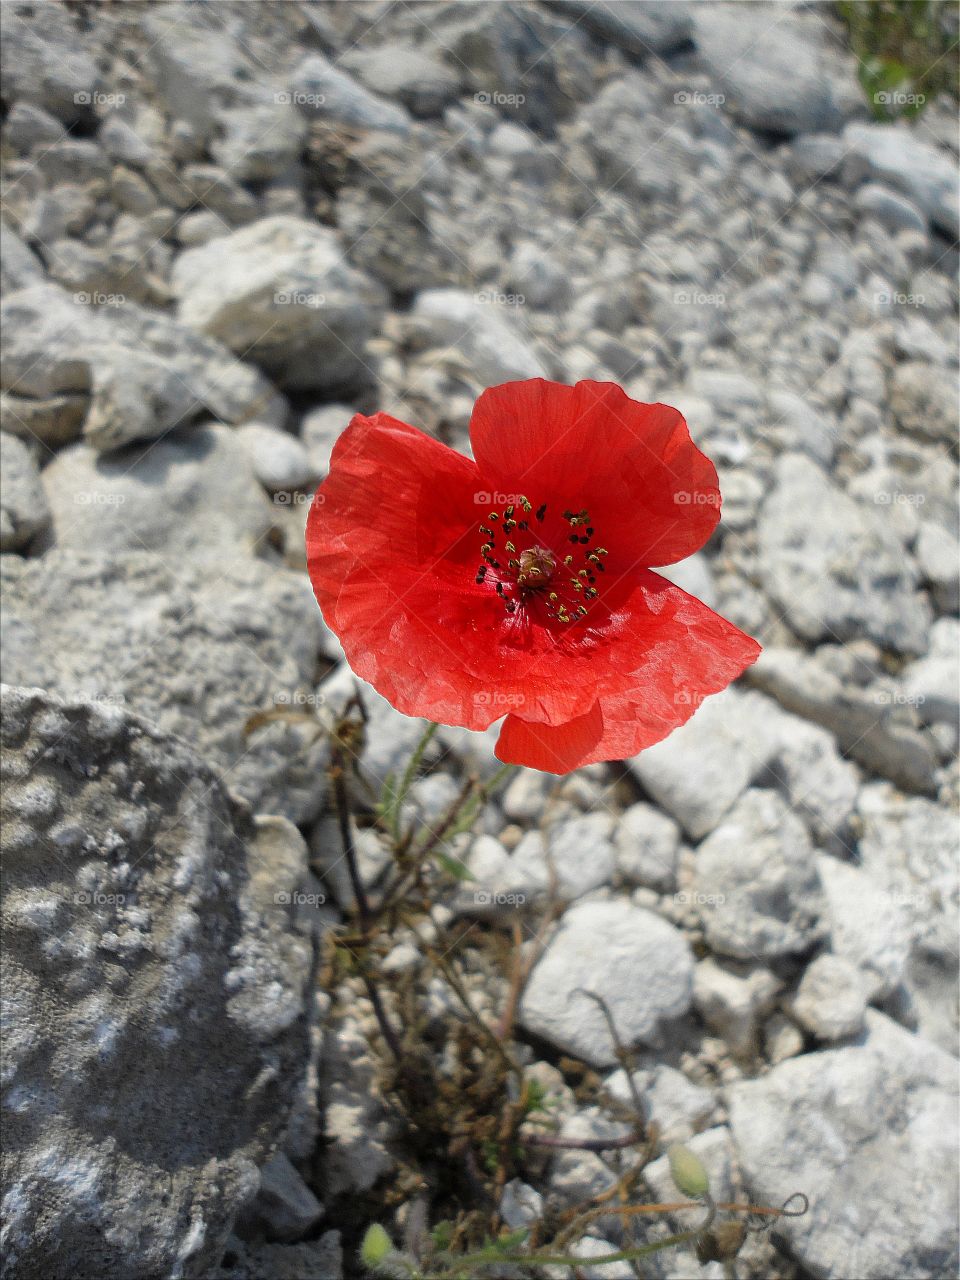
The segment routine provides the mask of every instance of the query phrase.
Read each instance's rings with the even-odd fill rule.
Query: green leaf
[[[436,852],[433,857],[441,868],[458,881],[474,881],[477,879],[462,862],[441,852]]]

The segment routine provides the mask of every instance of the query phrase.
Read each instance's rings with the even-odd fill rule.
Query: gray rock
[[[523,298],[526,303],[534,307],[555,309],[566,304],[570,295],[570,284],[569,277],[560,260],[544,252],[541,246],[532,241],[523,241],[516,246],[509,262],[505,282],[508,292]]]
[[[42,479],[53,520],[49,543],[81,551],[95,547],[101,552],[157,551],[173,565],[183,558],[243,561],[261,547],[272,525],[271,505],[261,491],[247,454],[233,429],[212,424],[172,433],[146,446],[134,446],[106,456],[81,443],[60,452],[43,472]]]
[[[867,998],[867,992],[858,967],[842,956],[824,954],[817,957],[806,970],[792,1002],[792,1010],[798,1021],[819,1039],[829,1041],[844,1039],[856,1035],[863,1029]]]
[[[803,134],[792,139],[784,154],[787,172],[801,187],[806,187],[839,171],[847,153],[843,140],[835,134]]]
[[[694,977],[693,996],[695,1007],[709,1028],[725,1041],[733,1055],[742,1059],[750,1059],[756,1056],[759,1046],[758,1031],[761,1020],[769,1012],[782,984],[767,968],[754,968],[746,972],[738,972],[735,967],[720,964],[710,956],[697,964]]]
[[[201,1277],[219,1261],[237,1210],[257,1187],[257,1169],[279,1140],[306,1065],[314,978],[312,948],[283,905],[305,871],[305,848],[295,828],[278,818],[255,821],[185,745],[114,707],[60,701],[37,689],[3,689],[4,775],[4,996],[13,1018],[5,1034],[6,1111],[2,1179],[7,1212],[6,1263],[24,1277],[71,1272],[123,1279],[131,1273]]]
[[[747,787],[767,766],[778,747],[777,708],[767,701],[731,688],[706,700],[692,718],[663,741],[643,751],[629,762],[629,767],[645,789],[660,806],[668,811],[694,840],[700,839],[713,829]]]
[[[648,804],[638,803],[631,806],[624,812],[617,825],[615,836],[617,868],[628,882],[647,886],[662,891],[672,891],[675,887],[680,838],[679,828],[671,819]]]
[[[12,551],[24,548],[39,533],[49,525],[50,514],[39,472],[30,449],[19,437],[2,432],[0,436],[0,467],[3,477],[2,493],[0,497],[0,551]]]
[[[498,1209],[500,1215],[505,1224],[512,1229],[527,1227],[542,1216],[543,1199],[539,1192],[518,1178],[514,1178],[504,1186]]]
[[[779,449],[806,453],[824,468],[829,468],[833,460],[840,434],[839,424],[829,419],[808,402],[791,391],[772,389],[768,397],[770,417],[763,429],[763,435],[775,442]]]
[[[88,397],[89,406],[83,430],[85,438],[96,448],[112,449],[137,440],[155,438],[177,424],[193,420],[206,411],[228,422],[283,417],[283,402],[262,375],[238,362],[221,344],[199,336],[167,316],[146,311],[128,302],[119,315],[74,302],[67,293],[51,283],[26,288],[8,296],[1,305],[3,342],[0,351],[0,379],[5,389],[25,399],[49,400],[65,395]]]
[[[775,1065],[799,1054],[803,1051],[805,1039],[804,1034],[791,1019],[781,1012],[777,1011],[767,1021],[764,1028],[764,1052],[767,1059],[771,1064]]]
[[[606,884],[612,879],[616,856],[610,839],[615,821],[608,813],[593,813],[557,822],[549,827],[546,838],[538,831],[530,831],[523,838],[510,857],[508,889],[517,889],[530,897],[545,895],[553,888],[561,898],[572,900]]]
[[[571,28],[570,22],[533,8],[484,2],[465,8],[461,5],[447,5],[432,12],[428,44],[465,79],[477,102],[523,122],[528,128],[547,138],[555,137],[558,122],[571,116],[587,85],[592,82],[592,69],[579,31]],[[501,94],[506,101],[494,99],[494,94]]]
[[[2,227],[2,236],[3,254],[0,260],[0,286],[4,294],[44,281],[46,273],[42,262],[17,233],[4,223]]]
[[[911,921],[915,939],[928,952],[952,962],[956,952],[955,924],[958,905],[957,829],[954,815],[946,808],[921,798],[901,796],[887,783],[872,783],[862,789],[857,807],[862,826],[859,849],[862,866],[889,895],[905,909]]]
[[[743,960],[763,960],[803,952],[822,936],[822,900],[810,839],[801,821],[776,792],[753,789],[745,793],[735,807],[698,849],[694,886],[708,945],[719,954]]]
[[[317,477],[324,477],[329,471],[330,457],[334,444],[349,424],[356,411],[349,406],[341,404],[328,404],[311,411],[303,418],[300,429],[300,437],[307,454],[311,469]]]
[[[731,1127],[751,1195],[763,1203],[780,1204],[800,1189],[810,1198],[809,1214],[781,1221],[778,1231],[803,1269],[816,1276],[847,1275],[873,1280],[894,1275],[949,1275],[957,1268],[957,1183],[948,1171],[955,1165],[956,1103],[956,1060],[874,1011],[867,1012],[868,1033],[861,1044],[801,1056],[781,1064],[761,1079],[738,1083],[729,1089]]]
[[[114,161],[137,168],[146,168],[156,159],[155,140],[142,136],[131,123],[116,114],[111,114],[103,123],[98,134],[98,142]]]
[[[861,777],[856,766],[841,757],[834,737],[824,729],[791,715],[785,716],[781,726],[782,742],[772,768],[790,805],[805,822],[819,847],[835,852],[848,851],[852,844],[851,828]]]
[[[240,183],[265,182],[273,180],[297,162],[304,143],[307,128],[306,122],[290,102],[274,100],[255,105],[233,108],[222,116],[223,132],[211,145],[211,154],[232,179]]]
[[[956,438],[957,416],[956,371],[935,368],[927,362],[917,360],[898,365],[894,370],[890,386],[890,407],[897,422],[904,432],[951,446]]]
[[[69,395],[38,399],[18,397],[7,392],[0,392],[0,430],[34,444],[38,443],[53,449],[69,443],[79,437],[88,406],[86,395]]]
[[[28,14],[14,12],[5,19],[3,49],[0,58],[0,82],[3,98],[9,102],[26,102],[43,109],[66,123],[90,118],[91,97],[101,84],[100,73],[86,37],[73,14],[62,14],[53,9],[41,9]]]
[[[924,214],[913,202],[881,183],[866,183],[856,191],[854,205],[863,213],[875,218],[886,229],[895,233],[904,230],[926,231],[927,220]]]
[[[200,149],[215,133],[224,109],[245,103],[251,87],[256,85],[262,95],[262,66],[246,55],[226,22],[213,20],[212,27],[208,14],[202,18],[188,6],[177,4],[152,10],[144,15],[144,31],[150,43],[150,71],[161,102],[172,118],[189,125],[195,148]]]
[[[678,6],[665,6],[640,0],[603,0],[592,4],[587,0],[551,0],[551,7],[598,37],[635,56],[644,58],[652,54],[667,53],[686,44],[692,33],[692,23],[689,11]]]
[[[843,750],[870,769],[910,790],[928,792],[935,790],[936,754],[931,742],[908,724],[899,723],[864,690],[847,686],[816,658],[800,651],[772,646],[765,649],[747,677],[750,683],[770,694],[791,711],[814,720],[832,732]]]
[[[296,437],[287,432],[267,424],[249,423],[235,429],[237,440],[250,459],[256,477],[265,488],[272,493],[284,492],[289,495],[293,491],[306,489],[316,477],[305,448]]]
[[[790,453],[777,460],[774,485],[761,512],[758,528],[760,577],[764,587],[796,634],[807,640],[854,638],[865,634],[882,646],[907,653],[923,652],[930,608],[917,589],[918,573],[889,524],[848,497],[810,458]]]
[[[307,1276],[331,1280],[342,1280],[343,1274],[339,1231],[328,1231],[315,1240],[294,1244],[249,1244],[231,1237],[226,1255],[221,1266],[210,1272],[208,1280],[302,1280]]]
[[[395,1164],[388,1145],[394,1129],[389,1110],[377,1088],[376,1061],[365,1036],[354,1022],[348,1020],[326,1032],[321,1063],[321,1093],[323,1105],[325,1143],[320,1175],[324,1198],[366,1192],[382,1177],[392,1172]]]
[[[65,695],[114,700],[194,745],[199,755],[257,810],[277,813],[303,823],[316,815],[325,795],[323,741],[310,748],[304,727],[276,723],[245,734],[247,718],[279,706],[289,709],[311,694],[320,636],[320,618],[306,578],[253,559],[232,559],[211,573],[210,563],[185,561],[171,569],[158,554],[85,552],[54,549],[38,560],[4,557],[3,672],[9,683],[40,685]]]
[[[955,239],[960,231],[956,199],[957,179],[956,163],[947,152],[920,138],[916,130],[905,124],[869,124],[853,123],[845,128],[843,138],[848,150],[871,178],[900,190],[920,207],[933,226]]]
[[[556,787],[556,779],[552,776],[530,769],[519,769],[511,780],[502,797],[501,806],[505,816],[513,822],[532,823],[543,813],[549,797]]]
[[[277,215],[182,253],[175,263],[171,281],[179,297],[179,316],[184,323],[219,340],[232,350],[260,365],[285,389],[331,388],[361,379],[366,367],[362,348],[377,319],[380,290],[346,262],[333,231],[302,219]]]
[[[545,371],[535,353],[513,320],[506,315],[507,309],[479,300],[477,296],[455,289],[438,289],[421,292],[417,298],[412,314],[423,323],[436,345],[442,349],[457,348],[483,387],[508,381],[545,376]]]
[[[578,989],[598,995],[607,1003],[621,1041],[628,1046],[656,1041],[665,1025],[685,1014],[690,1006],[693,960],[684,936],[658,916],[622,900],[582,903],[569,908],[529,979],[521,1001],[519,1017],[522,1027],[599,1068],[616,1063],[615,1049],[601,1009]]]
[[[427,118],[441,115],[444,107],[458,96],[460,89],[460,77],[454,69],[415,46],[392,41],[387,47],[351,50],[342,60],[347,69],[358,76],[368,90],[376,94],[398,99],[414,116]]]
[[[942,618],[933,624],[930,633],[930,650],[926,656],[905,668],[901,676],[906,699],[917,708],[920,718],[927,723],[940,723],[955,726],[960,717],[960,623],[954,618]]]
[[[592,1199],[610,1189],[616,1183],[616,1176],[607,1160],[590,1151],[573,1149],[557,1152],[550,1166],[549,1184],[552,1195],[571,1205]],[[598,1139],[621,1138],[630,1132],[630,1126],[621,1120],[615,1120],[605,1111],[598,1107],[590,1106],[561,1117],[558,1135],[565,1140],[583,1140],[594,1141]]]
[[[13,104],[4,124],[5,135],[11,146],[20,153],[29,153],[34,147],[50,145],[67,136],[63,125],[53,116],[38,106],[26,102],[20,101]]]
[[[942,613],[956,613],[960,605],[960,587],[957,583],[957,561],[960,557],[960,547],[953,533],[924,519],[914,546],[914,553],[923,579],[931,585],[934,601]]]
[[[798,13],[772,18],[767,10],[733,5],[716,4],[694,8],[694,35],[699,57],[714,84],[726,97],[725,107],[740,121],[763,134],[789,135],[839,131],[850,116],[860,109],[850,55],[843,55],[831,45],[821,20]]]
[[[717,1100],[712,1091],[689,1080],[682,1072],[663,1064],[633,1072],[632,1083],[641,1100],[645,1123],[656,1125],[661,1143],[685,1142],[711,1122],[717,1109]],[[612,1098],[625,1105],[631,1105],[634,1099],[625,1069],[620,1068],[604,1081],[604,1089]]]
[[[242,1211],[237,1226],[237,1231],[250,1238],[266,1236],[269,1240],[291,1242],[305,1236],[323,1216],[323,1208],[285,1152],[278,1152],[260,1169],[260,1185],[255,1199]]]
[[[304,57],[291,75],[292,101],[305,115],[366,129],[409,132],[410,120],[406,111],[369,90],[347,73],[335,66],[321,53],[315,52]]]
[[[763,406],[763,392],[761,386],[753,379],[743,374],[726,370],[698,369],[691,375],[690,386],[694,394],[706,400],[717,414],[732,418],[753,418]]]
[[[862,869],[828,856],[820,856],[816,863],[825,901],[825,914],[832,953],[857,967],[868,999],[888,996],[899,986],[904,977],[911,950],[913,932],[907,912],[877,877]]]

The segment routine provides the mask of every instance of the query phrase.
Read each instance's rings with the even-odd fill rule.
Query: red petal
[[[563,774],[570,772],[586,761],[601,743],[603,735],[603,718],[599,704],[595,703],[588,713],[556,726],[522,720],[514,713],[506,716],[495,750],[496,757],[505,763],[522,765],[550,773]]]
[[[582,688],[556,680],[557,638],[543,627],[518,625],[506,614],[501,600],[488,588],[475,585],[481,539],[477,524],[488,509],[489,493],[478,506],[477,495],[483,492],[474,463],[416,429],[384,414],[355,417],[333,450],[329,475],[318,489],[308,519],[306,542],[309,572],[324,618],[341,640],[350,666],[403,713],[482,730],[513,708],[525,707],[531,716],[558,724],[581,713],[584,703]]]
[[[720,518],[720,497],[714,465],[694,446],[681,413],[668,405],[633,402],[616,384],[582,381],[572,387],[537,379],[491,387],[478,398],[471,420],[471,442],[478,467],[489,489],[525,494],[536,507],[545,501],[574,511],[588,508],[601,546],[616,547],[620,571],[672,563],[693,553],[706,542]]]
[[[496,753],[502,759],[551,772],[563,772],[590,763],[628,758],[663,738],[690,718],[706,696],[722,690],[757,658],[761,647],[751,638],[689,594],[652,572],[643,572],[636,588],[618,611],[618,639],[586,663],[572,663],[555,678],[588,688],[598,700],[591,712],[565,726],[542,726],[508,716]]]

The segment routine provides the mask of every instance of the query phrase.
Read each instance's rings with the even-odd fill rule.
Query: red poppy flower
[[[470,429],[474,462],[387,413],[354,417],[333,450],[329,473],[312,502],[306,537],[309,572],[324,618],[339,638],[352,668],[403,713],[481,731],[506,714],[497,747],[499,759],[559,774],[591,762],[627,758],[661,739],[690,717],[705,696],[721,690],[759,656],[758,644],[695,598],[650,570],[692,555],[707,540],[719,520],[720,498],[714,466],[693,444],[681,413],[667,405],[634,403],[617,385],[583,381],[572,387],[535,379],[487,389],[474,406]]]

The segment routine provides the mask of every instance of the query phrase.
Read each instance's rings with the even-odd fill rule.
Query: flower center
[[[566,625],[586,616],[598,595],[597,574],[604,572],[605,548],[590,548],[595,534],[587,510],[565,512],[549,522],[546,502],[536,509],[526,497],[521,496],[500,511],[491,511],[478,529],[483,540],[480,550],[481,561],[475,579],[476,584],[492,586],[503,601],[506,613],[541,610],[549,620]],[[564,550],[560,551],[546,544],[563,540]]]

